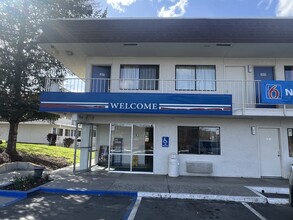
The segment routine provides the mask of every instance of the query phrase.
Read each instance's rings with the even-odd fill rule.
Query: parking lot
[[[168,219],[201,219],[210,220],[208,219],[243,220],[265,219],[272,220],[293,220],[293,209],[288,205],[280,205],[258,204],[245,204],[233,202],[214,201],[200,200],[189,200],[167,199],[142,199],[141,203],[136,214],[136,219],[140,220],[141,219],[155,219],[159,220]],[[252,208],[250,211],[249,207]]]
[[[133,197],[121,196],[105,196],[83,195],[73,195],[65,194],[67,195],[57,194],[40,193],[33,196],[13,204],[0,209],[0,220],[17,220],[21,219],[30,220],[64,220],[68,219],[73,220],[82,219],[86,220],[95,219],[126,219],[130,211],[131,205],[134,199]]]
[[[33,220],[44,219],[73,219],[110,219],[108,220],[119,219],[173,219],[235,219],[239,220],[244,219],[278,219],[286,220],[293,219],[293,208],[287,205],[251,204],[245,204],[238,202],[211,201],[205,200],[168,199],[142,198],[139,204],[135,197],[125,196],[109,196],[87,195],[79,195],[39,193],[33,196],[6,207],[0,209],[0,220],[25,219]]]

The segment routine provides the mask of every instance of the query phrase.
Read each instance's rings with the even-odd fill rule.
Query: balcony
[[[261,103],[261,83],[260,81],[214,80],[178,80],[134,79],[112,79],[90,78],[88,79],[72,78],[59,79],[55,78],[46,78],[45,92],[86,93],[151,93],[174,94],[232,94],[232,101],[233,115],[260,116],[293,116],[293,109],[291,105],[270,105]]]

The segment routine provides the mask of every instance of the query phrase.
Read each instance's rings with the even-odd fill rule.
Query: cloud
[[[265,9],[268,10],[270,8],[273,1],[274,0],[260,0],[258,4],[256,5],[259,7],[260,7],[264,4],[266,4],[266,5]]]
[[[120,12],[124,12],[125,11],[125,7],[128,6],[129,6],[137,1],[135,0],[107,0],[107,4],[110,4],[112,7]]]
[[[293,16],[293,1],[291,0],[278,0],[278,2],[276,10],[276,15],[281,17],[284,16]]]
[[[186,11],[186,8],[188,4],[188,0],[179,0],[177,3],[167,8],[164,6],[162,7],[158,13],[158,16],[161,17],[178,17],[184,15]]]

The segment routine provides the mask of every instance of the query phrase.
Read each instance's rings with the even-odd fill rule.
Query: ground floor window
[[[289,157],[293,157],[293,133],[292,135],[293,131],[293,128],[288,128],[288,133],[287,131],[288,135],[288,141],[289,153]]]
[[[216,155],[220,155],[220,128],[218,127],[207,127],[201,126],[203,127],[185,126],[178,126],[178,153],[181,154],[201,154]]]
[[[63,129],[59,128],[57,130],[57,135],[59,136],[63,136]]]
[[[65,136],[70,136],[70,130],[69,129],[65,129]]]
[[[153,172],[153,156],[154,130],[152,125],[140,124],[111,124],[110,133],[111,138],[110,147],[110,151],[109,166],[110,170],[119,171]]]

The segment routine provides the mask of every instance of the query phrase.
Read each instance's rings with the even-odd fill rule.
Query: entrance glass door
[[[132,171],[143,172],[152,172],[153,170],[153,127],[148,125],[133,125],[133,137],[132,158]]]
[[[110,134],[111,136],[110,149],[110,153],[109,166],[110,170],[121,171],[132,171],[130,170],[131,164],[130,165],[131,157],[131,153],[132,125],[123,124],[125,125],[120,124],[122,125],[112,125],[110,126],[111,130]]]
[[[153,172],[153,125],[127,124],[111,124],[110,139],[110,144],[111,148],[109,158],[109,171],[118,171],[141,172]]]

